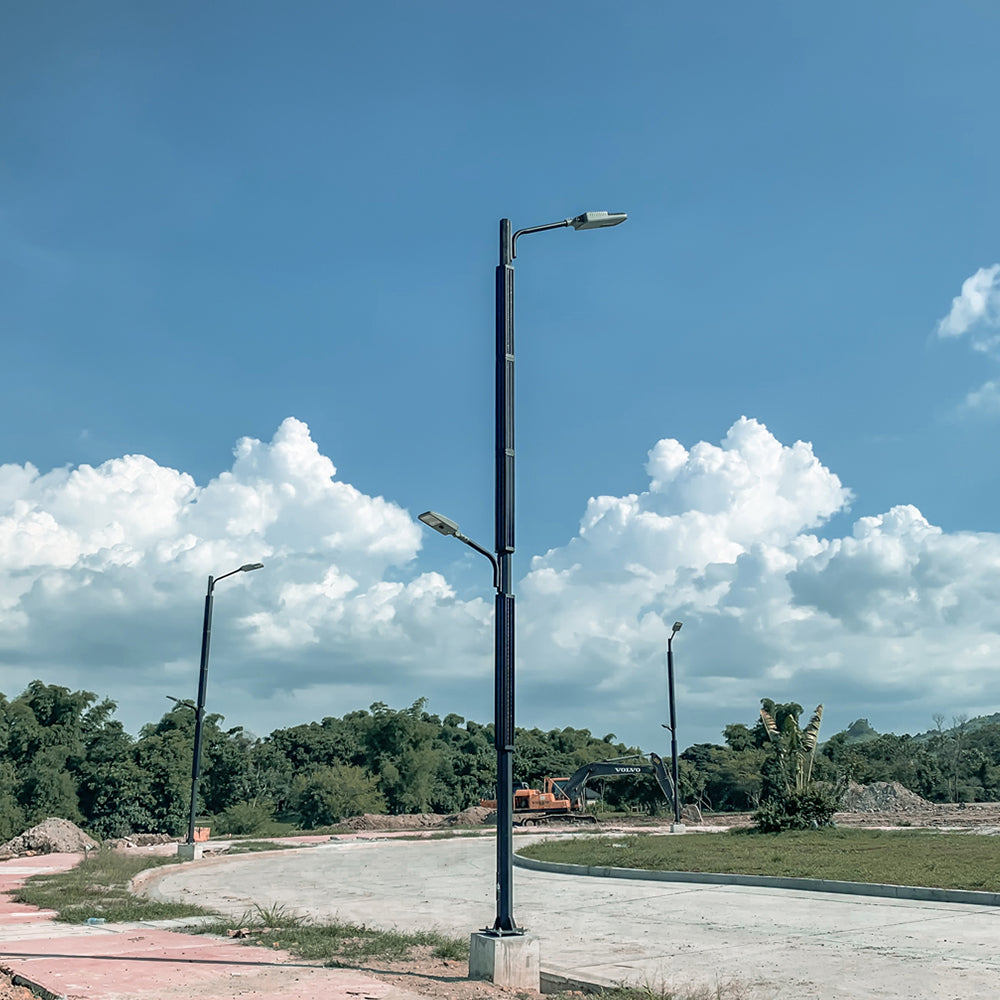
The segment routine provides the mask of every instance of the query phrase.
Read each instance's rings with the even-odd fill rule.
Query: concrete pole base
[[[203,852],[203,845],[199,843],[183,843],[177,845],[177,856],[185,860],[196,860],[202,858]]]
[[[670,828],[670,833],[678,833],[682,834],[686,832],[686,826],[682,823],[671,823]]]
[[[536,993],[540,991],[540,956],[538,938],[527,935],[496,935],[485,932],[473,932],[470,939],[469,978],[490,981],[497,985],[515,989],[529,990]]]

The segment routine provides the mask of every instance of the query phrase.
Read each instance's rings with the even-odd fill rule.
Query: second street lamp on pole
[[[439,533],[445,536],[451,536],[467,545],[484,556],[490,561],[493,571],[493,585],[496,590],[498,586],[498,564],[492,553],[460,532],[458,524],[445,516],[433,511],[426,511],[418,516],[419,520]]]
[[[209,576],[205,602],[201,650],[198,695],[195,710],[195,727],[189,819],[186,844],[193,851],[198,789],[199,785],[205,702],[206,696],[214,594],[214,587],[219,581],[237,573],[253,571],[264,567],[262,562],[244,565],[218,577]]]

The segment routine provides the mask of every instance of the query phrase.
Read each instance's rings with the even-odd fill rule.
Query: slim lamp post
[[[509,218],[500,220],[499,264],[496,269],[495,321],[496,325],[495,386],[495,556],[459,532],[456,522],[428,510],[419,519],[443,535],[453,535],[488,558],[493,566],[495,599],[494,657],[495,677],[495,746],[497,753],[497,908],[495,922],[486,932],[497,936],[521,934],[512,913],[513,865],[512,861],[514,714],[514,652],[515,618],[512,585],[512,559],[514,551],[514,263],[518,236],[569,226],[577,230],[615,226],[625,221],[627,214],[602,212],[585,213],[550,224],[513,231]]]
[[[672,640],[681,629],[683,623],[678,621],[673,624],[672,629],[668,636],[667,645],[667,663],[669,704],[671,744],[672,778],[674,792],[673,796],[674,818],[675,824],[681,824],[679,793],[679,769],[677,748],[675,698]]]
[[[515,548],[514,437],[514,268],[517,238],[526,234],[567,227],[577,230],[603,228],[618,225],[627,219],[627,213],[602,212],[586,213],[554,223],[512,231],[510,219],[500,220],[500,260],[496,270],[495,449],[495,533],[499,575],[495,605],[495,743],[497,757],[497,911],[492,933],[498,935],[521,933],[513,917],[513,866],[512,862],[514,714],[515,610],[512,586],[512,559]]]
[[[212,617],[215,585],[223,579],[236,573],[247,572],[263,568],[263,563],[246,564],[218,577],[209,576],[205,601],[201,651],[198,695],[195,710],[195,728],[189,820],[186,844],[193,845],[200,771],[205,701],[207,683]]]

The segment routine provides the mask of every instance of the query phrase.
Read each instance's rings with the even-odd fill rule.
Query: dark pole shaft
[[[495,534],[499,576],[495,608],[495,744],[497,755],[497,911],[493,930],[498,933],[519,933],[513,915],[513,869],[512,856],[513,796],[515,611],[511,580],[514,542],[514,278],[510,219],[502,219],[500,225],[500,263],[496,271],[496,325],[495,454],[496,458],[495,495]]]
[[[191,795],[187,841],[188,844],[193,844],[200,770],[204,712],[207,683],[213,604],[214,578],[209,575],[205,604],[201,652],[199,683],[196,712],[194,744],[192,767]]]
[[[673,660],[672,635],[668,637],[667,658],[671,744],[672,776],[674,789],[673,800],[675,823],[680,823],[680,812],[679,769],[677,747]]]

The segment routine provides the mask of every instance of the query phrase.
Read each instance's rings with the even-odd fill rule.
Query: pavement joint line
[[[588,866],[538,860],[524,857],[515,853],[513,857],[513,865],[528,870],[575,876],[613,878],[646,881],[725,885],[785,889],[932,902],[940,902],[1000,907],[1000,893],[969,890],[959,890],[887,884],[850,882],[838,880],[714,873],[672,872],[599,866]]]

